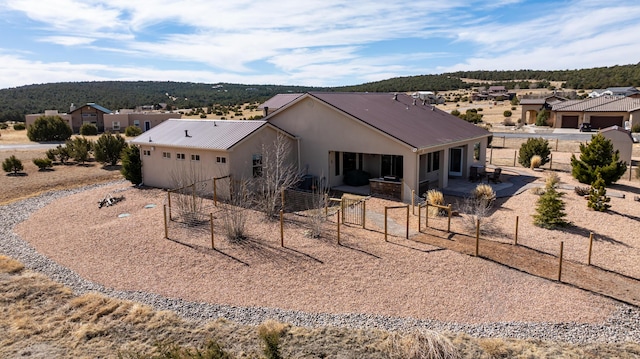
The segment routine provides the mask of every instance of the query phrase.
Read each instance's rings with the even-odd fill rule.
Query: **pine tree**
[[[6,172],[13,172],[13,175],[17,175],[20,170],[21,172],[24,168],[22,163],[15,155],[11,155],[11,156],[5,159],[2,164],[3,170]]]
[[[125,139],[119,134],[113,135],[110,133],[103,133],[94,145],[94,154],[97,161],[101,163],[108,164],[112,166],[116,165],[120,158],[121,153],[127,144]]]
[[[121,172],[125,179],[129,180],[132,184],[137,185],[142,183],[142,162],[140,158],[140,154],[139,147],[134,145],[128,145],[122,152],[122,159],[121,157],[122,165]]]
[[[545,192],[538,200],[536,210],[537,214],[534,215],[534,224],[540,227],[551,229],[568,225],[568,221],[565,221],[566,213],[564,212],[565,204],[560,197],[564,194],[557,191],[553,185],[546,185]]]
[[[606,196],[606,189],[604,180],[598,172],[597,174],[597,178],[591,186],[589,193],[588,203],[588,207],[592,209],[597,211],[604,212],[608,210],[612,205],[608,204],[610,201],[610,197]]]
[[[626,166],[625,162],[619,160],[619,151],[614,149],[611,141],[605,138],[602,134],[592,135],[592,140],[586,145],[580,143],[580,157],[579,161],[573,154],[571,158],[572,176],[582,183],[591,184],[597,179],[597,173],[600,173],[606,185],[610,185],[620,179],[626,170]]]

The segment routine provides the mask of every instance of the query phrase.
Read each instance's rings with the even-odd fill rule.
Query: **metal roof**
[[[562,103],[556,104],[552,107],[552,111],[569,112],[630,112],[640,109],[640,99],[635,98],[612,96],[600,96],[602,97],[588,98],[590,99],[567,101]]]
[[[88,103],[84,106],[89,106],[95,109],[105,113],[112,113],[112,111],[102,106],[98,105],[94,103]],[[81,110],[83,106],[80,106],[74,110],[70,112],[72,113],[76,111]]]
[[[298,93],[288,93],[286,94],[278,94],[271,98],[265,102],[258,106],[258,109],[263,109],[267,107],[272,110],[276,110],[280,108],[293,101],[304,94]]]
[[[416,149],[420,149],[472,139],[490,136],[489,132],[482,128],[470,123],[428,104],[424,105],[419,101],[405,94],[377,93],[349,93],[327,92],[313,92],[308,95],[329,105],[379,130]]]
[[[229,150],[236,144],[262,127],[267,125],[267,121],[255,120],[209,120],[187,119],[169,119],[145,132],[131,141],[133,144],[149,144],[188,148],[196,148],[220,150]]]

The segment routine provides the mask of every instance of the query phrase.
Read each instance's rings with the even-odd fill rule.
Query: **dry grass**
[[[218,320],[203,324],[186,321],[169,312],[160,312],[136,303],[108,298],[92,293],[76,296],[71,291],[41,275],[25,270],[11,274],[3,270],[0,274],[0,326],[4,334],[0,337],[0,357],[124,357],[161,357],[162,348],[175,347],[190,349],[203,348],[212,340],[218,343],[235,358],[261,357],[261,346],[256,327],[239,325],[225,320]],[[631,358],[640,356],[640,345],[631,343],[621,344],[575,345],[551,342],[494,338],[476,338],[465,334],[439,333],[425,331],[405,333],[331,327],[310,328],[294,327],[286,324],[270,321],[261,326],[281,336],[280,348],[283,358],[530,358],[600,358],[604,357]],[[6,257],[0,257],[0,261],[7,262]]]

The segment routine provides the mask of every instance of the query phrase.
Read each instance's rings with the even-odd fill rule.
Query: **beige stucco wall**
[[[176,188],[179,182],[187,182],[207,180],[232,175],[234,180],[247,179],[252,179],[252,162],[253,154],[260,154],[262,150],[262,144],[269,145],[277,139],[277,132],[271,127],[264,127],[237,144],[229,151],[185,148],[157,145],[152,143],[140,145],[140,151],[143,164],[142,170],[143,174],[143,183],[148,186],[163,188]],[[288,136],[283,138],[290,143],[291,154],[290,161],[295,165],[297,160],[295,140]],[[177,160],[177,153],[185,153],[185,160]],[[191,160],[191,155],[200,155],[200,161]],[[217,157],[226,157],[226,163],[217,162]],[[204,189],[211,190],[212,184],[206,181]],[[171,153],[171,158],[163,158],[163,152]],[[219,186],[220,195],[227,193]],[[145,150],[151,151],[149,156],[144,155]]]
[[[48,112],[44,114],[30,114],[25,116],[25,124],[27,127],[35,122],[35,120],[39,118],[44,116],[48,116]],[[71,122],[72,120],[71,115],[67,114],[63,114],[57,113],[55,114],[51,113],[52,116],[58,116],[64,120],[66,121],[70,128],[71,126],[72,128]]]
[[[363,153],[363,170],[373,174],[379,173],[379,155],[403,155],[403,178],[405,185],[403,191],[403,200],[408,201],[411,197],[411,190],[418,192],[418,186],[421,175],[418,170],[420,163],[420,155],[429,152],[442,151],[440,158],[440,170],[436,175],[440,187],[446,187],[448,183],[449,144],[414,152],[413,148],[389,136],[343,114],[323,103],[307,97],[271,118],[270,122],[300,138],[301,171],[322,178],[326,178],[328,187],[342,184],[344,171],[340,170],[340,175],[335,175],[335,152],[346,152]],[[463,148],[463,176],[467,176],[468,167],[473,161],[473,145],[477,142],[481,143],[479,163],[485,163],[486,138],[479,140],[471,140],[453,144]],[[435,174],[422,174],[423,179]]]
[[[126,127],[134,125],[138,120],[138,127],[145,131],[145,122],[149,122],[149,130],[168,119],[179,119],[183,116],[178,113],[116,113],[112,114],[104,114],[104,125],[105,131],[113,131],[113,122],[120,122],[120,132],[124,132]]]

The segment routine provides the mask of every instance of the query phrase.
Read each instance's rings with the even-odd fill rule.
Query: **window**
[[[149,156],[151,155],[151,151],[149,150],[143,150],[143,156]]]
[[[140,121],[138,120],[134,120],[133,123],[134,126],[139,127],[140,127]]]
[[[185,154],[183,153],[176,153],[176,159],[179,160],[185,160]]]
[[[253,171],[253,177],[261,177],[262,175],[262,155],[258,154],[254,154],[252,157]]]
[[[343,154],[343,172],[346,173],[349,171],[357,169],[357,153],[345,152]]]
[[[337,152],[333,153],[335,154],[335,174],[336,176],[340,175],[340,152],[335,151]]]
[[[399,178],[403,178],[403,156],[395,155],[382,155],[381,162],[381,176],[395,176]]]
[[[164,157],[162,158],[170,159],[171,157],[171,153],[169,152],[163,152],[162,156]]]
[[[437,152],[428,153],[427,156],[427,172],[432,172],[437,171],[439,170],[440,162],[440,152],[439,151]]]
[[[200,161],[200,155],[196,154],[194,155],[193,153],[191,156],[191,160],[194,161]]]
[[[226,157],[222,157],[218,156],[217,158],[216,156],[216,162],[219,163],[223,164],[226,163]]]
[[[112,129],[115,131],[119,131],[120,129],[120,122],[116,121],[115,120],[112,124]]]
[[[474,144],[474,160],[476,160],[476,161],[480,160],[480,150],[481,146],[480,142],[478,142]]]

